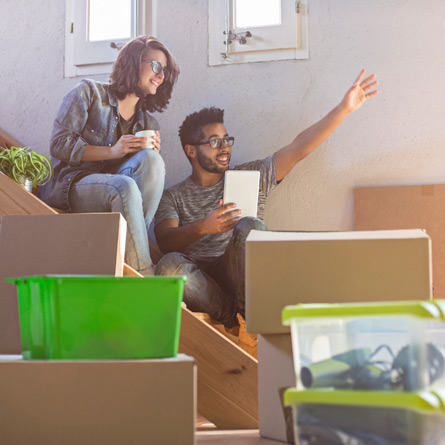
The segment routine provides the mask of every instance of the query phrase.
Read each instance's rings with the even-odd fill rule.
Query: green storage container
[[[297,389],[322,388],[400,391],[416,391],[445,386],[445,302],[437,301],[396,301],[390,302],[345,303],[335,304],[303,304],[284,307],[282,314],[283,325],[291,325],[293,356],[296,377],[296,385]]]
[[[355,444],[359,445],[372,444],[445,445],[445,408],[443,391],[397,392],[333,390],[320,389],[299,390],[295,389],[286,389],[284,396],[284,404],[292,407],[294,432],[299,443],[330,444]]]
[[[173,357],[177,355],[178,348],[183,288],[186,278],[182,276],[168,277],[161,276],[143,277],[45,275],[11,278],[5,280],[17,285],[22,352],[25,359],[127,359]]]

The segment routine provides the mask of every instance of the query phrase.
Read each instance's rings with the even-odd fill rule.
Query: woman
[[[120,212],[127,221],[126,262],[144,275],[153,275],[153,266],[149,251],[148,230],[160,200],[164,186],[165,166],[160,154],[159,124],[149,112],[162,112],[167,106],[179,72],[175,59],[160,41],[152,37],[142,36],[129,41],[120,51],[112,70],[109,83],[87,80],[83,80],[66,95],[56,117],[51,138],[50,148],[54,170],[54,178],[38,192],[44,201],[53,207],[74,212]],[[156,130],[153,150],[141,148],[147,139],[134,136],[139,130]]]

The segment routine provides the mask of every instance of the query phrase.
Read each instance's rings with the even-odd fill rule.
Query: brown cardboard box
[[[292,355],[291,336],[288,328],[281,325],[281,312],[285,305],[301,303],[325,303],[359,301],[414,300],[431,298],[431,270],[430,237],[420,229],[369,232],[330,232],[320,233],[266,232],[252,231],[247,240],[246,251],[246,315],[248,331],[259,333],[258,338],[258,382],[259,428],[261,436],[271,439],[293,442],[293,434],[290,413],[282,404],[282,394],[285,388],[297,386]]]
[[[258,373],[259,431],[262,437],[285,442],[294,443],[294,438],[292,414],[291,408],[284,406],[282,402],[284,389],[296,387],[296,379],[293,362],[291,338],[291,334],[279,334],[277,335],[258,335],[258,358],[259,362]]]
[[[252,333],[271,334],[289,333],[289,328],[282,326],[281,317],[282,309],[287,305],[302,303],[323,303],[402,300],[419,300],[431,298],[431,239],[422,229],[408,230],[353,232],[315,232],[309,233],[252,231],[247,238],[246,251],[246,314],[247,330]]]
[[[103,361],[28,361],[0,358],[0,438],[2,444],[27,445],[61,444],[66,445],[119,445],[126,444],[193,445],[196,414],[196,366],[193,358],[180,354],[176,358],[145,360]]]
[[[435,185],[394,186],[380,187],[363,187],[354,189],[354,230],[376,230],[421,228],[426,230],[432,241],[433,287],[433,298],[445,298],[445,205],[445,183]]]
[[[126,222],[120,213],[98,213],[94,214],[32,215],[6,215],[2,217],[0,227],[0,354],[21,353],[17,303],[17,289],[13,284],[4,282],[4,278],[45,274],[82,274],[122,276],[125,247]]]

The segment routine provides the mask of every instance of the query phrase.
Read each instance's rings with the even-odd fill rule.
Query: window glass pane
[[[281,24],[281,0],[233,0],[234,4],[234,19],[235,28],[240,28],[279,25]]]
[[[127,39],[132,37],[132,6],[133,0],[88,0],[89,10],[88,31],[89,41],[96,41],[116,39]]]

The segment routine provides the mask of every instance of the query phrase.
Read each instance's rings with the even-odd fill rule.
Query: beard
[[[221,166],[217,164],[214,160],[208,157],[203,153],[202,153],[200,149],[197,149],[197,157],[199,165],[205,170],[211,173],[224,173],[228,168],[228,164],[225,166]],[[230,160],[230,154],[224,154],[228,156],[229,156],[229,162]]]

